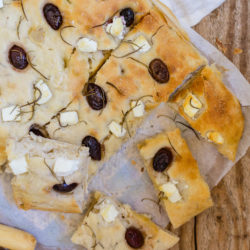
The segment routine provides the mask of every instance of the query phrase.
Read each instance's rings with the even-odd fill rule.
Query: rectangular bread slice
[[[130,208],[130,206],[121,204],[112,198],[99,193],[95,193],[94,200],[82,223],[72,237],[72,242],[83,246],[88,249],[117,249],[122,250],[134,248],[138,248],[148,250],[152,249],[163,250],[168,249],[178,242],[178,237],[167,231],[161,229],[148,218],[144,215],[137,213]],[[134,241],[129,237],[134,236]]]
[[[235,159],[238,147],[244,128],[244,119],[239,101],[227,88],[222,81],[220,72],[213,65],[212,67],[206,66],[199,74],[185,85],[184,88],[177,92],[171,100],[174,105],[174,107],[187,122],[207,140],[215,144],[219,152],[232,161],[236,160]]]
[[[140,153],[144,160],[147,171],[156,189],[159,193],[159,198],[167,212],[172,225],[176,228],[182,225],[195,216],[213,205],[208,186],[200,174],[198,166],[189,149],[185,141],[181,136],[180,130],[178,129],[169,132],[164,132],[146,140],[140,144],[138,146]]]
[[[88,158],[88,148],[84,147],[80,147],[73,145],[39,137],[33,135],[17,141],[13,139],[9,139],[7,143],[8,167],[15,176],[11,182],[15,201],[18,207],[25,210],[32,209],[36,209],[52,211],[75,213],[81,213],[83,209],[87,185],[89,156]]]

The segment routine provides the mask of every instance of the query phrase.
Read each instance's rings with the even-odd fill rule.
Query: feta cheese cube
[[[97,50],[97,42],[88,38],[82,38],[78,41],[77,46],[78,50],[82,52],[91,53],[96,52]]]
[[[41,95],[40,99],[37,102],[37,104],[41,105],[46,103],[51,99],[52,95],[52,94],[49,88],[46,83],[42,80],[41,80],[35,84],[35,87],[39,90],[36,90],[35,94],[35,98],[37,98]]]
[[[0,8],[3,8],[4,6],[3,0],[0,0]]]
[[[78,117],[78,113],[75,111],[68,111],[60,113],[60,122],[61,126],[66,127],[64,126],[69,126],[77,124],[79,120]]]
[[[139,52],[144,53],[150,50],[151,48],[150,44],[149,43],[143,35],[141,35],[137,37],[133,42],[134,43],[133,48],[136,50],[141,47],[141,50],[140,48]]]
[[[142,117],[144,115],[145,111],[145,107],[144,103],[140,100],[138,101],[132,101],[131,104],[131,108],[133,108],[133,113],[134,117]]]
[[[115,220],[115,219],[118,215],[119,213],[115,207],[114,205],[110,204],[102,204],[102,206],[100,212],[100,213],[105,221],[109,223]]]
[[[21,119],[20,114],[21,110],[20,107],[15,105],[12,105],[2,109],[2,119],[4,122],[15,121],[20,121]]]
[[[125,136],[126,132],[127,132],[126,129],[121,126],[121,125],[114,121],[112,121],[109,125],[109,130],[117,137],[121,137]]]
[[[181,200],[182,198],[179,192],[179,191],[174,183],[170,182],[166,182],[168,183],[162,185],[162,186],[159,187],[159,190],[163,192],[166,197],[167,197],[170,202],[175,203]]]
[[[53,170],[57,176],[66,176],[70,175],[76,171],[78,170],[79,166],[79,160],[71,160],[64,158],[59,157],[59,158],[56,159]]]
[[[209,140],[217,144],[222,144],[224,143],[224,139],[220,133],[213,131],[211,131],[207,133],[207,136],[208,140]]]
[[[13,173],[13,174],[17,175],[25,173],[28,171],[28,166],[25,156],[23,156],[21,157],[16,159],[9,162],[9,165]]]
[[[183,105],[184,111],[190,118],[194,118],[194,117],[202,107],[202,104],[197,97],[191,94],[189,94],[185,99]]]
[[[113,22],[108,24],[106,27],[106,32],[111,34],[112,36],[116,37],[121,40],[124,38],[125,30],[125,22],[124,17],[114,17],[113,20]]]

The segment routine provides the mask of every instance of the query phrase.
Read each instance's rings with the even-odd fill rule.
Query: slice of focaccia
[[[177,92],[172,101],[179,112],[188,122],[191,126],[201,134],[201,136],[214,143],[219,151],[221,153],[234,162],[236,156],[238,145],[242,135],[244,127],[244,119],[239,101],[237,99],[225,86],[222,81],[220,72],[213,66],[212,67],[206,66],[204,69],[181,90]]]
[[[60,31],[54,29],[47,23],[42,10],[42,6],[48,1],[30,1],[11,1],[3,6],[0,13],[0,37],[5,38],[0,40],[0,76],[1,80],[0,93],[0,138],[1,142],[0,153],[0,163],[4,163],[6,159],[5,148],[5,144],[6,138],[10,136],[18,139],[29,133],[30,127],[34,124],[44,125],[55,115],[62,109],[68,105],[72,99],[82,90],[84,83],[89,79],[89,69],[88,56],[78,50],[73,53],[73,48],[63,42],[60,36]],[[68,23],[71,21],[64,17],[64,22]]]
[[[174,227],[175,228],[179,227],[204,210],[208,208],[213,204],[208,186],[201,176],[199,171],[198,166],[181,134],[179,129],[176,130],[159,134],[154,137],[147,139],[138,146],[140,153],[144,160],[147,171],[157,191],[159,191],[159,198],[167,212],[170,220]]]
[[[94,200],[82,223],[72,237],[72,242],[83,246],[88,249],[117,249],[121,250],[130,249],[148,249],[146,250],[154,249],[163,250],[168,249],[178,242],[178,237],[167,231],[161,229],[148,218],[145,215],[139,214],[134,211],[127,205],[123,205],[112,198],[96,192]]]
[[[114,154],[129,137],[134,135],[135,131],[146,116],[154,107],[167,100],[171,92],[192,72],[204,64],[206,60],[197,51],[176,29],[152,7],[149,14],[144,17],[139,24],[135,26],[133,30],[129,32],[118,49],[113,52],[110,58],[98,72],[93,82],[86,83],[83,93],[76,97],[68,108],[67,111],[76,111],[79,115],[79,123],[72,127],[62,127],[55,118],[48,127],[48,132],[53,138],[75,144],[79,144],[89,145],[93,152],[92,159],[97,160],[104,160]],[[93,154],[100,155],[97,157]]]
[[[87,186],[88,164],[89,159],[88,154],[88,148],[84,147],[79,147],[69,144],[46,139],[33,135],[18,141],[9,138],[7,146],[8,167],[15,176],[11,182],[15,201],[18,207],[26,210],[31,209],[37,209],[53,211],[76,213],[81,213],[83,208],[85,195]]]

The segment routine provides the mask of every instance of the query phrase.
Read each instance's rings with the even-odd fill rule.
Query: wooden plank
[[[171,249],[176,250],[250,250],[250,201],[249,197],[250,191],[250,148],[247,155],[238,163],[232,169],[216,188],[213,189],[212,194],[215,205],[213,208],[209,209],[179,229],[177,230],[171,230],[180,236],[180,243]],[[223,5],[202,20],[199,24],[194,27],[195,30],[211,43],[216,46],[216,38],[222,42],[226,49],[225,55],[236,65],[249,82],[250,80],[250,64],[249,60],[250,46],[250,23],[249,6],[250,2],[247,0],[227,0]],[[234,54],[235,47],[244,50],[241,54]]]

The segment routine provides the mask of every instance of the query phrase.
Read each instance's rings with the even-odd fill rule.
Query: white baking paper
[[[186,24],[186,25],[191,27],[195,25],[200,22],[200,20],[211,12],[222,4],[226,0],[161,0],[164,4],[170,8],[179,20],[181,23]]]
[[[138,131],[136,137],[126,143],[119,152],[110,159],[103,167],[100,172],[92,181],[89,187],[90,191],[95,190],[101,190],[106,193],[116,196],[120,201],[130,204],[133,208],[140,212],[150,214],[155,222],[164,227],[169,223],[165,212],[160,213],[157,205],[152,202],[146,200],[142,202],[142,198],[150,198],[156,200],[156,193],[150,180],[146,173],[141,171],[143,167],[143,162],[140,157],[136,147],[136,143],[150,136],[167,129],[172,130],[175,126],[171,120],[163,117],[158,117],[158,115],[167,114],[174,115],[172,110],[165,104],[161,104],[146,120],[142,126]],[[0,175],[0,222],[5,224],[23,229],[33,234],[37,239],[39,243],[37,249],[42,250],[57,249],[66,250],[83,249],[70,243],[70,238],[74,231],[80,223],[83,215],[54,213],[50,212],[18,210],[15,205],[12,196],[10,185],[11,175]],[[220,155],[213,145],[203,140],[199,141],[190,130],[186,130],[180,124],[179,128],[183,131],[182,135],[186,139],[191,150],[199,165],[202,174],[211,187],[215,186],[231,168],[234,164]],[[224,82],[239,99],[243,106],[249,106],[250,104],[250,87],[248,83],[233,64],[228,60],[215,48],[190,28],[185,27],[193,43],[211,62],[228,70],[224,74]],[[250,108],[244,107],[243,111],[245,118],[245,129],[243,137],[240,143],[237,160],[243,156],[249,147],[250,143]]]

